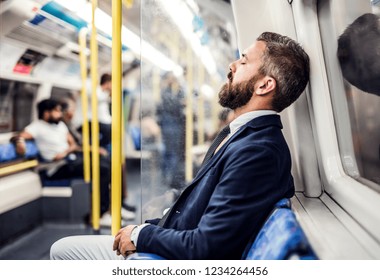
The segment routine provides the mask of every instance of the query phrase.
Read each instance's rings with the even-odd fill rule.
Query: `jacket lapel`
[[[278,126],[282,129],[282,124],[279,115],[271,115],[267,116],[258,117],[250,121],[246,124],[242,126],[239,130],[230,137],[218,151],[198,172],[196,176],[188,186],[183,190],[181,194],[177,199],[163,220],[159,225],[164,225],[167,219],[171,216],[173,211],[176,207],[174,206],[182,199],[180,198],[186,197],[189,192],[195,187],[197,182],[202,178],[213,165],[213,163],[217,161],[221,157],[228,146],[234,139],[238,138],[241,133],[250,127],[257,129],[271,125]]]
[[[272,125],[279,126],[282,130],[282,124],[279,115],[268,115],[266,116],[258,117],[250,121],[246,124],[242,126],[239,130],[230,137],[217,152],[198,172],[189,187],[198,181],[210,169],[214,162],[218,160],[221,157],[228,146],[234,139],[238,138],[243,131],[249,127],[256,129]]]

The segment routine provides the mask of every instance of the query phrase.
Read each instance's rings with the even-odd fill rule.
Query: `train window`
[[[318,2],[318,13],[324,54],[334,114],[342,163],[347,174],[380,192],[380,84],[379,80],[380,66],[380,42],[379,15],[380,1],[374,0],[367,0],[331,1],[323,0]]]
[[[51,98],[59,100],[67,98],[75,98],[76,96],[71,90],[63,88],[57,87],[52,87],[51,94]]]
[[[0,79],[0,133],[18,131],[22,130],[25,126],[31,122],[32,118],[32,113],[33,107],[29,105],[32,104],[36,96],[38,88],[37,84],[22,82],[4,79]]]
[[[142,194],[142,218],[160,217],[164,208],[169,207],[178,194],[195,175],[206,151],[210,140],[218,128],[218,113],[220,109],[217,99],[217,91],[226,80],[229,63],[236,59],[236,35],[231,4],[223,1],[172,0],[174,1],[141,0],[141,26],[142,30],[141,51],[141,116]]]

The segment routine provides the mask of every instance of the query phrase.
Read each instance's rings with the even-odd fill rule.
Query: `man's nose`
[[[236,61],[233,61],[235,62],[230,63],[229,67],[230,71],[234,73],[236,70]]]

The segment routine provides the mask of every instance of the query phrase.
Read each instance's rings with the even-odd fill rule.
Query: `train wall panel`
[[[21,206],[8,211],[4,213],[0,214],[0,246],[9,242],[15,239],[23,234],[28,231],[40,225],[42,222],[41,199],[39,198],[29,202]]]
[[[35,172],[31,171],[24,171],[11,175],[0,178],[0,214],[1,214],[35,200],[41,196],[41,185],[39,177]]]

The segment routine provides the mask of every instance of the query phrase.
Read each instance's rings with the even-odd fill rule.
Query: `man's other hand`
[[[132,230],[137,226],[135,225],[129,225],[125,227],[120,229],[118,233],[116,234],[115,239],[113,245],[113,250],[117,252],[115,253],[118,255],[122,255],[125,257],[136,252],[136,248],[134,244],[132,243],[131,238],[131,234]]]

